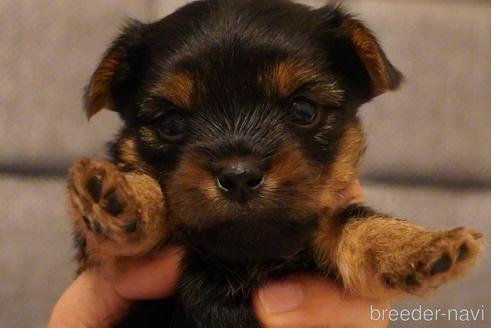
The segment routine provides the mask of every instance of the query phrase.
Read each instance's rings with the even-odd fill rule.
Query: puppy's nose
[[[240,162],[228,165],[221,170],[217,177],[217,184],[218,186],[228,198],[240,202],[244,202],[250,199],[257,194],[263,183],[264,179],[262,170],[256,165],[244,162]]]

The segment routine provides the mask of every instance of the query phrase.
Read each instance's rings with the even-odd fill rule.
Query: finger
[[[107,327],[118,321],[128,310],[130,306],[130,302],[119,295],[108,280],[106,275],[100,270],[93,269],[86,271],[79,275],[67,289],[56,304],[51,315],[48,326],[50,328],[79,327],[89,327],[94,328]]]
[[[257,316],[264,326],[268,328],[275,328],[279,327],[286,328],[292,327],[301,328],[322,327],[337,328],[341,327],[366,328],[382,328],[388,326],[388,322],[384,321],[371,320],[371,307],[380,309],[388,308],[389,304],[361,300],[346,295],[333,283],[322,277],[295,276],[280,282],[273,282],[258,291],[253,297],[253,303]]]
[[[181,273],[180,267],[180,263],[182,256],[182,250],[174,247],[168,247],[151,256],[135,259],[127,260],[118,264],[111,274],[115,289],[122,297],[133,300],[150,299],[158,299],[168,297],[174,293]]]

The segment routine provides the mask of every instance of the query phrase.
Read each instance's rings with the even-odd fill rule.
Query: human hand
[[[253,304],[257,317],[264,327],[270,328],[383,328],[389,325],[388,320],[371,320],[371,306],[376,309],[389,309],[389,304],[385,302],[372,302],[347,295],[334,283],[321,276],[300,275],[291,277],[283,281],[272,282],[268,284],[253,295]]]
[[[180,249],[169,247],[153,255],[143,258],[127,260],[115,266],[102,266],[85,271],[79,275],[65,291],[53,309],[49,322],[48,328],[99,328],[112,326],[127,315],[135,301],[139,300],[160,299],[171,296],[174,292],[178,282],[180,274],[179,263],[183,254]]]

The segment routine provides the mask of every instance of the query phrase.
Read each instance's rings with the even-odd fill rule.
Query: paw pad
[[[431,270],[431,274],[433,275],[441,273],[448,271],[451,267],[452,263],[452,261],[449,255],[445,254],[433,264]]]
[[[88,181],[86,187],[88,192],[92,198],[95,203],[98,203],[100,199],[101,195],[102,186],[103,180],[102,176],[98,175],[96,175]]]
[[[124,229],[126,233],[132,233],[136,231],[137,229],[137,220],[134,220],[134,221],[126,225],[125,225]]]
[[[422,245],[422,249],[412,250],[411,256],[404,264],[400,265],[403,269],[393,271],[398,265],[389,266],[383,272],[381,278],[381,282],[386,289],[401,289],[413,295],[423,295],[439,286],[449,280],[455,277],[459,277],[462,272],[474,263],[480,253],[481,247],[480,242],[481,234],[472,230],[461,228],[447,231],[429,232],[423,232],[428,234],[429,243]]]
[[[124,176],[118,170],[116,166],[110,163],[98,163],[93,161],[81,160],[73,166],[70,172],[69,187],[74,205],[80,212],[79,221],[90,232],[100,237],[123,241],[135,237],[129,235],[138,231],[139,225],[138,223],[140,214],[138,205],[130,189]]]
[[[115,216],[121,213],[123,209],[123,206],[118,198],[115,191],[111,191],[110,193],[105,196],[105,204],[104,209],[110,214]]]
[[[459,262],[464,260],[468,255],[470,251],[468,246],[467,244],[463,244],[459,247],[458,251],[458,255],[457,260]]]
[[[415,286],[419,285],[419,283],[416,274],[412,273],[413,274],[408,274],[405,279],[405,284],[408,286]]]

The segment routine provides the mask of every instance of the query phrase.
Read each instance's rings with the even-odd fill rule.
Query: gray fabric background
[[[470,323],[440,320],[431,322],[394,322],[391,327],[489,327],[490,299],[490,79],[490,3],[486,1],[431,1],[349,0],[344,3],[375,31],[389,57],[405,74],[406,82],[400,91],[383,95],[360,109],[370,143],[363,169],[363,182],[369,204],[379,209],[437,228],[465,225],[487,232],[486,252],[478,266],[464,279],[443,288],[425,300],[410,299],[396,306],[412,309],[420,305],[431,308],[485,308],[487,320]],[[131,16],[146,21],[160,17],[185,2],[176,0],[142,0],[58,1],[2,0],[0,4],[0,252],[0,327],[43,327],[54,302],[73,277],[73,269],[70,229],[64,205],[64,175],[71,162],[80,157],[102,158],[104,146],[120,124],[115,114],[107,111],[97,114],[88,125],[81,108],[81,91],[105,48],[117,32],[124,17]],[[318,6],[325,1],[303,1]]]

